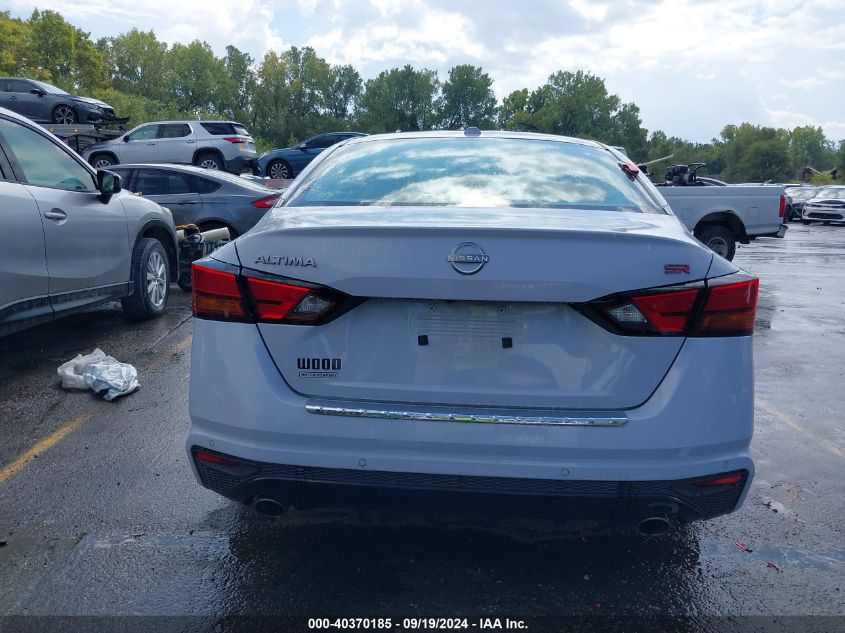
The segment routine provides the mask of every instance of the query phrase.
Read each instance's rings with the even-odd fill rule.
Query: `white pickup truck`
[[[735,254],[737,242],[745,244],[759,237],[783,237],[787,229],[784,219],[786,202],[785,193],[782,187],[766,185],[756,186],[733,185],[723,186],[676,186],[658,186],[659,191],[669,204],[674,213],[694,234],[704,244],[730,261]]]
[[[728,260],[733,260],[737,243],[747,244],[759,237],[783,238],[788,227],[785,223],[786,197],[784,187],[773,185],[728,185],[716,179],[696,176],[696,172],[704,163],[696,163],[689,165],[672,165],[666,171],[664,183],[657,184],[657,188],[681,222],[705,245]],[[664,160],[669,157],[638,165],[646,175],[650,175],[647,166]],[[613,149],[628,157],[624,149],[614,145]]]

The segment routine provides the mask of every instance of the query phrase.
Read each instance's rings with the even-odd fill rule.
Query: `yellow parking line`
[[[845,450],[829,439],[807,428],[798,421],[786,414],[782,412],[767,402],[756,397],[756,405],[774,417],[779,421],[796,431],[813,440],[831,453],[841,458],[845,458]]]
[[[89,413],[78,416],[49,435],[39,441],[27,451],[21,455],[12,462],[0,470],[0,485],[2,485],[10,478],[20,471],[32,460],[39,455],[45,452],[57,444],[65,437],[79,428],[92,417],[93,414]]]
[[[190,335],[185,339],[184,339],[172,347],[157,356],[148,364],[142,369],[145,371],[157,368],[170,360],[177,355],[183,352],[191,346],[192,340],[192,335]]]
[[[45,452],[57,444],[67,436],[77,430],[92,417],[94,413],[87,413],[79,416],[70,421],[52,433],[40,440],[28,450],[13,461],[0,469],[0,486],[20,471],[37,456]],[[144,371],[157,367],[187,349],[192,341],[192,335],[189,336],[153,359],[143,370]]]

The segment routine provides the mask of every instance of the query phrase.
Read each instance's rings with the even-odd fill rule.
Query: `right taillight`
[[[736,336],[753,334],[759,287],[759,281],[756,277],[736,282],[724,282],[718,279],[709,284],[706,300],[691,332],[690,336]]]
[[[633,336],[681,336],[708,337],[749,335],[753,333],[759,284],[759,280],[741,272],[705,282],[695,282],[684,286],[664,287],[617,294],[586,303],[573,306],[596,323],[620,335]]]
[[[192,291],[195,317],[211,320],[243,322],[317,325],[328,322],[358,304],[362,300],[324,286],[291,280],[240,269],[234,266],[207,259],[192,264]]]

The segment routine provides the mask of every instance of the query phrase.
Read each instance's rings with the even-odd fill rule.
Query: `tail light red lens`
[[[315,325],[329,321],[362,301],[327,287],[287,280],[277,280],[265,275],[259,276],[226,264],[207,259],[192,265],[194,315],[199,318],[226,321]]]
[[[700,290],[692,289],[651,295],[636,296],[631,299],[633,303],[658,333],[671,334],[683,333],[686,329],[693,312]]]
[[[695,336],[724,336],[749,335],[753,333],[754,327],[759,287],[759,280],[755,278],[738,282],[712,286],[709,290],[708,296],[700,317],[692,333]]]
[[[243,321],[249,316],[242,298],[235,273],[210,268],[194,263],[192,267],[192,280],[193,310],[194,316],[201,318],[235,321]]]
[[[233,137],[224,137],[224,140],[234,144],[245,143],[249,140],[245,137],[239,136],[235,136]]]
[[[318,318],[332,307],[332,302],[309,294],[312,288],[298,286],[248,277],[246,281],[252,298],[252,304],[255,309],[256,315],[260,321],[276,322],[293,321],[312,321]]]
[[[272,208],[275,206],[280,196],[278,194],[273,196],[268,196],[268,197],[255,200],[251,203],[254,207],[267,209]]]
[[[780,195],[779,212],[779,218],[783,218],[785,214],[786,203],[786,199],[784,195]]]

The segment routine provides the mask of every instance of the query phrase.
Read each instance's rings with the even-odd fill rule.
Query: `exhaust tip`
[[[637,529],[639,533],[648,536],[655,536],[665,534],[671,530],[672,526],[671,522],[667,518],[656,516],[644,519],[638,524]]]
[[[285,508],[282,504],[275,500],[270,498],[260,498],[254,502],[253,507],[255,511],[263,515],[277,517],[281,515],[285,512]]]

